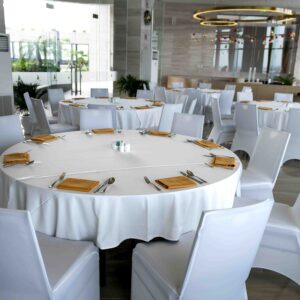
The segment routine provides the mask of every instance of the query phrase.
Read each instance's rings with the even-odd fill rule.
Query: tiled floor
[[[117,248],[107,251],[107,283],[105,287],[101,287],[101,300],[108,299],[120,299],[124,300],[130,299],[131,256],[133,245],[133,241],[126,241]],[[247,288],[249,300],[300,300],[300,286],[283,276],[270,271],[258,269],[253,269],[247,283]],[[274,191],[276,201],[282,202],[291,205],[293,204],[300,190],[300,161],[290,161],[283,166],[279,175]]]

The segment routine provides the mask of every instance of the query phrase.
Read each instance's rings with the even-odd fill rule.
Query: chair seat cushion
[[[195,232],[190,232],[181,236],[180,241],[176,242],[160,241],[155,241],[148,244],[138,244],[134,251],[134,256],[138,257],[140,263],[144,264],[150,276],[160,281],[162,278],[161,284],[164,282],[172,291],[178,295],[184,279],[187,266],[195,235]]]
[[[265,177],[259,173],[254,171],[246,170],[244,170],[242,174],[240,183],[242,191],[244,189],[264,188],[268,188],[267,189],[271,188],[272,190],[273,186],[271,180]]]
[[[221,115],[221,119],[224,121],[225,120],[233,120],[233,115]]]
[[[67,124],[57,123],[59,124],[51,124],[50,127],[51,133],[56,133],[67,132],[74,131],[78,130],[78,127]]]
[[[222,120],[222,125],[223,129],[225,129],[227,131],[235,131],[236,125],[235,126],[235,122],[234,120],[226,119],[224,120]]]
[[[51,124],[57,124],[58,122],[58,118],[56,117],[49,117],[47,118],[50,125]]]
[[[85,264],[88,256],[95,252],[98,253],[98,249],[91,242],[79,241],[74,241],[57,238],[45,235],[37,232],[37,237],[44,262],[49,281],[51,286],[53,290],[63,282],[65,278],[70,277],[73,272],[76,272],[76,270],[80,265]]]

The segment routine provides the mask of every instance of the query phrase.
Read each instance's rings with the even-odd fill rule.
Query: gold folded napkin
[[[73,100],[64,100],[61,102],[66,103],[73,103]]]
[[[106,99],[110,97],[107,96],[98,96],[94,98],[101,99]]]
[[[154,181],[166,189],[175,189],[192,187],[197,185],[197,183],[190,179],[184,176],[175,176],[177,177],[173,177],[158,179]]]
[[[152,106],[163,106],[163,103],[161,101],[157,100],[152,100],[154,101],[150,101],[152,102]]]
[[[76,103],[72,103],[68,105],[71,106],[78,107],[82,107],[85,105]]]
[[[37,143],[39,143],[50,142],[59,139],[55,136],[50,134],[45,134],[41,135],[38,135],[31,137],[31,140]]]
[[[195,144],[202,147],[210,149],[215,149],[222,148],[222,146],[211,141],[207,140],[198,140],[194,141]]]
[[[286,100],[282,100],[280,102],[284,103],[288,103],[290,102]]]
[[[3,162],[3,164],[24,164],[30,161],[30,157],[28,152],[24,152],[26,153],[13,153],[4,155]]]
[[[212,165],[217,167],[234,168],[236,165],[236,159],[234,157],[220,156],[216,156],[213,158]]]
[[[87,99],[85,97],[73,97],[74,100],[80,100]]]
[[[114,133],[114,129],[112,128],[103,128],[99,129],[92,129],[92,132],[96,134],[105,134]]]
[[[135,106],[132,108],[139,110],[146,109],[150,109],[151,107],[147,105],[143,105],[145,106]]]
[[[148,129],[147,134],[157,136],[162,136],[164,137],[172,135],[170,134],[172,133],[162,131],[154,130],[149,130]]]
[[[99,181],[87,180],[83,179],[71,178],[67,178],[64,180],[56,186],[57,189],[68,190],[78,191],[83,192],[90,192],[96,188],[100,183]]]
[[[258,109],[263,110],[274,110],[270,107],[258,107]]]
[[[248,100],[244,100],[240,101],[240,103],[243,103],[246,104],[251,102]]]

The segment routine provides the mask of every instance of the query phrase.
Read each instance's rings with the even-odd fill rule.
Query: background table
[[[242,169],[240,161],[235,169],[211,168],[204,164],[211,159],[202,155],[211,152],[229,155],[234,155],[230,150],[224,149],[209,151],[186,141],[186,137],[178,135],[172,138],[143,135],[136,131],[124,131],[120,133],[88,136],[82,132],[67,133],[64,139],[59,139],[46,145],[20,143],[8,149],[5,153],[9,153],[30,150],[30,157],[38,163],[28,166],[17,165],[6,168],[0,167],[0,195],[5,207],[30,210],[36,230],[53,236],[75,240],[92,240],[102,249],[115,247],[125,239],[134,238],[148,241],[156,237],[163,237],[170,240],[178,240],[182,234],[197,228],[202,212],[206,210],[232,207],[235,193]],[[103,181],[113,175],[117,180],[105,194],[71,192],[48,188],[49,184],[55,180],[64,171],[71,177]],[[180,175],[179,171],[191,170],[209,182],[193,188],[177,190],[164,190],[160,193],[151,186],[146,184],[143,177],[148,176],[151,180]],[[130,153],[121,153],[111,149],[111,142],[121,139],[130,143],[132,149]]]
[[[108,99],[86,98],[88,99],[77,100],[73,100],[74,103],[81,104],[84,106],[82,107],[77,107],[68,105],[71,103],[60,102],[59,107],[59,114],[58,116],[59,122],[73,125],[74,126],[79,126],[80,120],[80,109],[86,109],[88,104],[114,105],[118,108],[123,107],[123,109],[117,109],[117,127],[123,129],[136,129],[141,128],[145,129],[158,127],[162,111],[162,107],[153,107],[149,109],[138,109],[138,110],[130,108],[133,106],[138,106],[151,105],[151,102],[147,101],[144,99],[118,99],[116,103],[111,103]]]

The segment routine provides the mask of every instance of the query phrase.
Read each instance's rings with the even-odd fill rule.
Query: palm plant
[[[127,93],[129,97],[135,97],[138,89],[143,89],[143,85],[145,84],[147,88],[148,89],[149,89],[149,85],[148,81],[144,80],[137,79],[137,78],[131,75],[127,75],[125,78],[125,76],[121,76],[120,79],[116,81],[117,88],[120,93]]]

